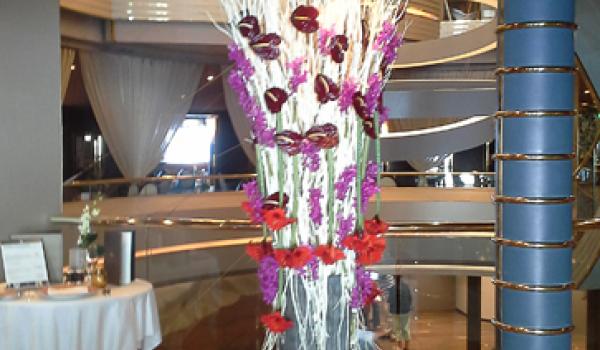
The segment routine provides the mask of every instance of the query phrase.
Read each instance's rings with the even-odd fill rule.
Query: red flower
[[[330,101],[335,101],[339,97],[340,91],[338,86],[328,77],[320,73],[315,79],[315,93],[316,91],[318,101],[324,104]]]
[[[292,156],[299,154],[301,150],[301,145],[304,137],[298,133],[291,131],[283,131],[276,134],[275,139],[278,146],[280,148],[289,155]]]
[[[250,217],[252,217],[254,212],[252,207],[249,201],[244,201],[241,206],[242,210]]]
[[[370,117],[364,96],[359,92],[357,91],[353,96],[353,106],[356,112],[361,119],[366,120],[370,118]]]
[[[266,223],[269,228],[274,231],[277,231],[297,221],[294,219],[286,217],[286,214],[284,209],[278,207],[273,209],[263,211],[263,216]]]
[[[328,123],[326,124],[313,127],[306,132],[306,138],[311,142],[315,144],[322,149],[330,149],[337,146],[339,144],[339,140],[338,129],[334,124]]]
[[[344,35],[337,35],[332,39],[331,46],[331,55],[334,62],[339,63],[343,63],[345,56],[345,52],[349,49],[348,38]]]
[[[246,16],[238,23],[238,27],[243,37],[250,39],[254,38],[254,37],[260,33],[260,29],[259,25],[258,20],[255,16]]]
[[[376,138],[376,136],[375,123],[373,119],[369,117],[370,118],[364,119],[363,120],[363,128],[365,133],[370,137],[374,139]]]
[[[378,262],[382,259],[383,255],[386,245],[385,239],[381,237],[375,235],[365,234],[356,245],[357,261],[359,264],[366,265],[372,265]]]
[[[314,255],[318,257],[322,260],[324,264],[328,265],[332,265],[336,262],[345,258],[345,254],[342,250],[337,248],[332,245],[319,245],[315,250]]]
[[[283,105],[288,99],[288,95],[285,90],[278,88],[271,88],[266,91],[264,95],[267,107],[271,113],[279,113],[281,110]]]
[[[309,247],[303,246],[291,249],[278,249],[274,250],[274,256],[280,267],[285,267],[297,269],[300,269],[307,265],[309,261],[313,258],[312,250]]]
[[[269,256],[273,255],[273,249],[271,245],[264,241],[260,243],[254,243],[250,242],[246,247],[246,254],[256,262],[260,262],[265,256]]]
[[[319,15],[319,11],[315,7],[309,6],[298,6],[293,12],[291,16],[291,21],[294,26],[298,30],[304,33],[312,33],[318,30],[319,26],[319,23],[317,19]]]
[[[365,306],[367,306],[373,303],[374,300],[380,295],[382,295],[382,292],[374,281],[372,281],[372,285],[371,292],[367,297],[365,300]]]
[[[273,32],[268,34],[259,34],[254,37],[250,39],[250,45],[253,51],[260,57],[266,60],[274,60],[278,58],[280,54],[279,44],[281,44],[281,37]]]
[[[261,323],[273,333],[282,333],[294,326],[293,325],[293,322],[283,317],[279,311],[277,311],[272,313],[261,316]]]
[[[387,232],[389,228],[389,225],[384,221],[379,218],[379,216],[375,216],[370,220],[365,220],[364,227],[367,234],[377,235],[378,234],[382,234]]]
[[[357,263],[364,265],[371,265],[379,262],[382,258],[386,245],[385,238],[372,234],[365,234],[361,236],[357,233],[347,237],[342,241],[342,245],[347,248],[355,251],[357,255]]]

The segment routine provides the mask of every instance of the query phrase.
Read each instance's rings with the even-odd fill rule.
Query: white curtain
[[[247,141],[251,135],[250,123],[247,118],[239,102],[237,93],[231,88],[225,75],[223,79],[223,88],[226,105],[234,130],[244,151],[252,163],[255,164],[256,160],[256,154],[254,146],[252,143]],[[226,67],[221,68],[226,70]]]
[[[202,65],[191,63],[155,59],[111,53],[80,51],[83,79],[95,116],[112,155],[124,176],[129,178],[145,176],[155,168],[162,159],[164,152],[176,130],[183,120],[190,107],[202,73]]]
[[[71,68],[74,62],[76,51],[71,48],[62,47],[61,50],[61,102],[64,101],[70,78],[72,72]]]

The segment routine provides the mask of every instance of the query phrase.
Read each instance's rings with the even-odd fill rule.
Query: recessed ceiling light
[[[214,79],[214,75],[210,75],[208,76],[207,77],[208,82],[209,81],[213,81]]]
[[[75,71],[76,69],[76,68],[75,64],[72,64],[70,68],[71,71]]]
[[[128,19],[129,21],[133,21],[134,19],[134,17],[133,16],[129,16]]]
[[[589,90],[585,90],[584,92],[585,94],[589,94],[592,92]]]

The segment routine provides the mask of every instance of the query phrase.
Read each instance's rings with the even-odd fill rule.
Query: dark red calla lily
[[[280,54],[279,46],[281,43],[281,37],[273,32],[268,34],[259,34],[254,37],[250,39],[250,45],[253,51],[260,57],[266,60],[274,60],[278,58]]]
[[[330,149],[336,147],[339,143],[339,136],[337,127],[334,124],[328,123],[323,125],[313,127],[306,132],[306,138],[311,142],[315,144],[322,149]]]
[[[331,55],[334,62],[338,63],[342,63],[345,57],[345,53],[349,47],[348,38],[344,35],[336,35],[331,42]]]
[[[302,5],[296,8],[293,12],[291,16],[291,21],[295,28],[301,32],[306,33],[312,33],[316,32],[319,28],[319,23],[317,19],[319,15],[319,11],[315,7]]]
[[[283,131],[276,134],[275,139],[278,146],[280,148],[286,153],[291,156],[297,155],[301,150],[301,145],[304,137],[298,133],[291,131]]]
[[[251,39],[257,36],[260,32],[260,28],[258,20],[255,16],[249,16],[244,17],[238,24],[238,28],[240,31],[243,37]]]
[[[363,119],[363,127],[364,131],[367,135],[373,139],[377,138],[376,137],[375,123],[373,118]]]
[[[356,112],[361,119],[365,120],[370,118],[370,117],[365,99],[361,92],[357,91],[353,96],[353,106]]]
[[[283,105],[288,99],[288,95],[286,91],[280,88],[271,88],[266,91],[264,95],[265,100],[268,108],[272,113],[279,113],[281,110]]]
[[[318,74],[315,80],[315,93],[316,91],[318,101],[322,103],[326,103],[330,101],[334,101],[339,98],[340,91],[338,86],[328,77],[322,74]]]
[[[263,200],[263,204],[262,209],[265,210],[269,210],[274,209],[281,206],[279,204],[280,194],[279,192],[276,192],[267,197]],[[284,193],[283,196],[283,201],[281,207],[286,209],[286,207],[289,202],[289,197],[288,195]]]

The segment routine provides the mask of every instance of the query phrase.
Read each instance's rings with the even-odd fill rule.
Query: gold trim
[[[566,110],[562,111],[556,110],[549,110],[547,111],[498,111],[495,115],[496,118],[530,118],[553,117],[574,117],[578,115],[579,111],[575,110]]]
[[[501,161],[504,160],[520,160],[543,161],[566,160],[573,160],[576,156],[574,152],[570,154],[550,154],[546,155],[538,154],[497,154],[493,156],[493,158]]]
[[[552,28],[561,28],[565,29],[578,30],[578,25],[574,23],[569,22],[549,21],[546,22],[534,22],[514,23],[510,23],[499,25],[497,28],[497,32],[500,33],[510,30],[525,29]]]
[[[514,333],[531,335],[544,336],[550,336],[561,335],[570,333],[574,330],[574,326],[570,326],[561,328],[553,329],[543,329],[533,328],[519,327],[503,323],[495,319],[492,319],[491,322],[495,327],[503,331]]]
[[[577,69],[574,67],[501,67],[496,70],[496,75],[509,74],[534,73],[574,73]]]
[[[558,249],[571,248],[575,245],[573,240],[562,242],[530,242],[506,239],[504,238],[497,237],[492,239],[496,244],[504,246],[508,246],[522,248],[527,248],[550,249]]]
[[[509,282],[495,279],[491,281],[494,285],[500,288],[512,289],[514,290],[532,292],[559,292],[564,291],[571,290],[575,288],[575,283],[569,283],[550,285],[531,285],[516,283]]]
[[[514,197],[499,195],[494,195],[493,200],[497,203],[525,204],[562,204],[571,203],[575,201],[575,197],[573,196],[566,197],[560,198],[538,198],[518,197]]]

